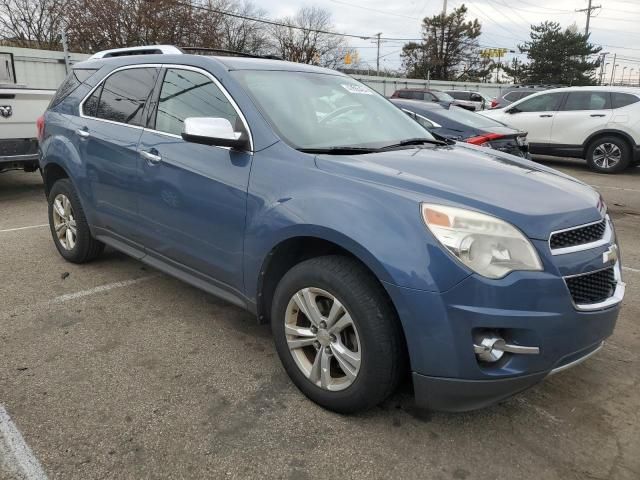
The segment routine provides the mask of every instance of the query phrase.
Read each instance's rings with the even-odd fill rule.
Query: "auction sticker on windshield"
[[[373,95],[373,92],[368,88],[364,86],[351,84],[342,84],[341,86],[347,90],[348,92],[356,94],[360,94]]]

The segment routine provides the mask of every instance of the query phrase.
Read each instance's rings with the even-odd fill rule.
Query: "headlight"
[[[538,255],[532,244],[517,228],[506,222],[491,216],[473,211],[452,207],[430,204],[422,204],[421,209],[424,222],[437,239],[448,251],[469,268],[483,276],[494,279],[501,278],[513,271],[522,270],[539,271],[543,269]]]

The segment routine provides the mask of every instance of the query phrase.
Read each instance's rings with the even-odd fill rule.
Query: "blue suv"
[[[436,139],[386,99],[346,75],[330,70],[270,59],[182,54],[176,47],[149,47],[148,51],[108,51],[76,65],[41,120],[41,168],[45,185],[53,240],[62,257],[77,264],[95,259],[107,245],[256,314],[259,322],[270,322],[277,353],[294,384],[313,401],[336,412],[353,412],[372,407],[390,395],[401,380],[411,374],[418,406],[455,412],[479,408],[508,397],[594,354],[614,329],[624,291],[614,229],[601,197],[590,187],[563,174],[514,156],[472,145]]]

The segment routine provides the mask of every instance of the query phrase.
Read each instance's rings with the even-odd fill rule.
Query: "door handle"
[[[605,114],[592,114],[589,116],[594,117],[605,117]]]
[[[549,114],[541,114],[540,117],[543,118],[549,118],[554,116],[550,114]]]
[[[82,138],[87,138],[91,135],[90,134],[87,130],[80,129],[75,130],[76,134]]]
[[[142,151],[141,150],[140,155],[149,162],[153,164],[157,164],[157,163],[161,162],[162,158],[160,155],[156,154],[146,151]]]

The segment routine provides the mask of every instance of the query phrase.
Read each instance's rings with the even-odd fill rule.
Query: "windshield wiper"
[[[299,148],[298,150],[305,153],[316,154],[343,155],[359,154],[363,154],[372,153],[378,150],[378,149],[363,147],[341,146],[335,146],[337,147],[319,148]]]
[[[446,141],[434,139],[416,138],[410,138],[397,143],[385,146],[378,149],[378,151],[382,151],[407,146],[417,145],[421,145],[426,143],[438,145],[445,145],[449,144]]]

